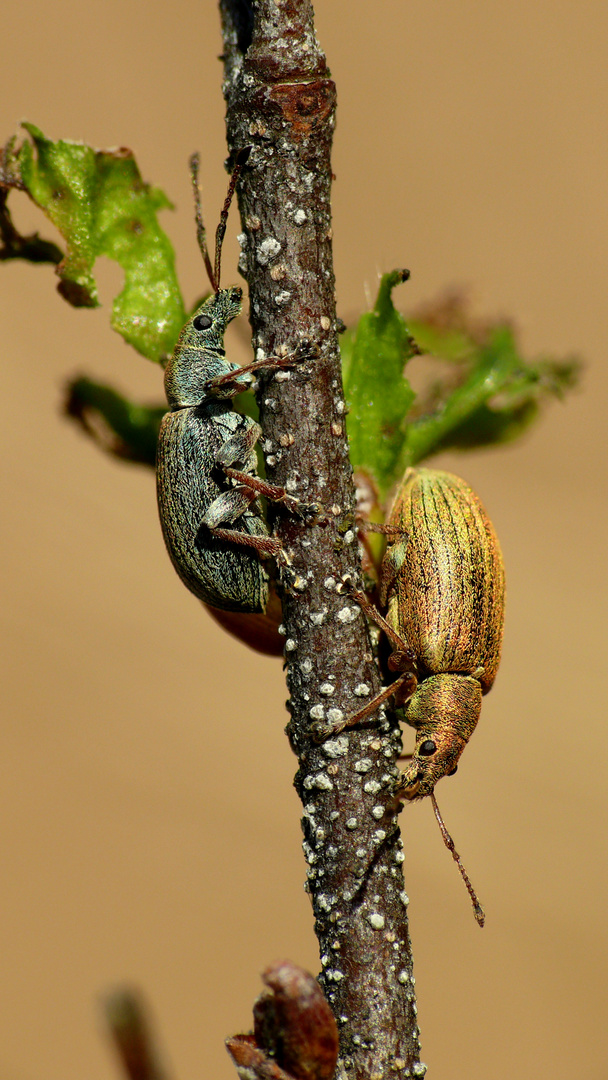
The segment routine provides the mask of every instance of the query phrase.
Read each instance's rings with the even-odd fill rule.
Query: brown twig
[[[262,975],[266,988],[254,1005],[254,1034],[235,1036],[226,1040],[227,1048],[239,1070],[260,1080],[331,1080],[334,1074],[338,1052],[338,1033],[335,1019],[317,981],[310,974],[288,960],[269,965]]]
[[[103,1010],[111,1039],[114,1044],[127,1080],[166,1080],[166,1074],[160,1060],[144,1000],[139,992],[128,988],[121,988],[107,994],[102,1003]]]
[[[359,608],[342,589],[344,575],[357,576],[359,563],[335,313],[330,214],[331,147],[335,116],[335,88],[315,38],[312,8],[308,0],[222,0],[228,142],[232,158],[245,145],[253,147],[237,187],[244,234],[240,268],[249,285],[253,342],[259,357],[294,350],[304,337],[320,347],[318,361],[264,379],[259,400],[268,478],[322,510],[313,526],[278,510],[275,527],[303,588],[284,592],[283,617],[291,716],[288,731],[300,765],[295,784],[302,799],[308,879],[323,967],[321,981],[339,1025],[341,1053],[336,1076],[422,1076],[412,977],[412,962],[402,870],[403,855],[391,789],[400,742],[398,727],[382,715],[325,743],[316,743],[310,734],[313,721],[336,722],[358,710],[380,685],[367,625]]]

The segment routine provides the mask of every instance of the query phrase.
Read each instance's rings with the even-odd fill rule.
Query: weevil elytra
[[[220,287],[221,248],[230,204],[238,176],[249,150],[239,154],[216,234],[215,263],[213,269],[207,250],[198,189],[198,158],[190,160],[196,205],[197,235],[213,291],[184,326],[165,372],[165,388],[170,409],[161,423],[157,455],[157,487],[159,511],[165,542],[175,569],[188,589],[209,605],[229,612],[264,612],[268,597],[268,575],[260,560],[260,554],[284,558],[279,542],[270,536],[255,498],[260,494],[283,503],[290,510],[302,512],[301,504],[282,489],[264,482],[257,475],[255,445],[262,431],[257,423],[235,411],[230,399],[251,385],[251,371],[288,366],[312,353],[305,342],[297,355],[256,361],[244,369],[226,359],[223,341],[227,324],[241,312],[242,289]]]
[[[360,722],[377,711],[379,705],[391,696],[403,711],[404,720],[416,730],[416,745],[409,764],[402,774],[396,790],[397,798],[409,800],[430,796],[445,841],[460,868],[473,900],[477,919],[483,926],[483,914],[437,807],[433,788],[443,776],[454,774],[463,751],[478,722],[483,695],[491,689],[499,664],[503,629],[505,583],[503,561],[496,533],[478,497],[464,481],[450,473],[423,468],[408,469],[397,493],[387,524],[379,529],[387,534],[387,547],[380,574],[380,601],[387,614],[383,619],[363,593],[352,594],[366,613],[384,630],[393,648],[388,667],[399,674],[396,680],[339,728]],[[318,734],[325,738],[329,731],[318,728]]]

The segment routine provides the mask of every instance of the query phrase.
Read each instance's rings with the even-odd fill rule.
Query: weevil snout
[[[408,767],[403,774],[399,790],[399,797],[409,801],[427,796],[432,793],[437,782],[444,776],[452,775],[457,771],[458,762],[466,743],[449,731],[444,732],[436,728],[432,738],[419,736],[413,757]]]
[[[223,322],[223,330],[227,326],[229,322],[240,314],[242,306],[243,290],[239,287],[230,287],[226,289],[220,289],[205,302]]]
[[[407,722],[416,729],[416,745],[413,757],[404,773],[398,796],[409,800],[430,795],[441,777],[455,773],[460,756],[474,729],[480,713],[482,693],[480,683],[474,678],[457,674],[443,673],[426,678],[420,683],[406,705],[405,712]]]
[[[229,298],[232,304],[238,307],[239,311],[237,313],[237,315],[240,311],[240,306],[242,302],[243,294],[243,290],[239,287],[233,287],[225,291],[229,294]]]

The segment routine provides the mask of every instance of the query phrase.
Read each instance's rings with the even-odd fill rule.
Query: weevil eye
[[[209,315],[205,314],[200,314],[194,319],[192,324],[194,328],[199,331],[207,330],[212,326],[213,320]]]
[[[436,752],[436,746],[435,742],[429,739],[424,741],[420,746],[418,750],[418,753],[423,756],[430,756]]]
[[[456,765],[445,775],[449,776],[453,776],[456,773],[458,769],[458,765]]]

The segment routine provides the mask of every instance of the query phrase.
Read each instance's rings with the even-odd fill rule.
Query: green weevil
[[[491,689],[498,670],[503,632],[505,585],[504,566],[497,535],[479,499],[465,481],[450,473],[421,468],[408,470],[396,497],[390,517],[387,550],[382,564],[381,601],[386,607],[386,622],[398,636],[397,648],[412,650],[415,658],[414,678],[404,678],[408,698],[403,702],[405,719],[416,731],[416,747],[411,761],[400,782],[401,797],[413,799],[431,795],[438,780],[455,772],[459,759],[479,720],[483,695]]]
[[[352,594],[370,618],[383,629],[393,648],[388,667],[399,674],[397,679],[339,728],[353,725],[375,713],[381,703],[393,697],[406,722],[416,730],[415,751],[396,788],[396,798],[410,800],[430,796],[445,841],[458,864],[472,896],[477,919],[483,926],[483,914],[437,807],[433,788],[442,777],[455,774],[460,757],[478,722],[483,695],[491,689],[499,665],[504,619],[505,576],[502,556],[496,533],[481,503],[469,485],[455,475],[426,468],[410,468],[398,489],[386,527],[379,527],[387,536],[387,547],[380,574],[380,602],[387,615],[383,619],[363,593]],[[328,729],[317,732],[324,738]]]
[[[213,269],[207,250],[197,182],[198,156],[190,160],[196,205],[197,235],[213,291],[184,326],[165,372],[165,388],[170,409],[161,423],[157,453],[157,489],[160,518],[167,551],[179,576],[190,591],[210,606],[229,612],[264,612],[268,598],[268,575],[259,557],[265,554],[287,562],[278,540],[271,537],[255,499],[260,494],[281,503],[294,512],[306,511],[295,497],[257,477],[255,445],[262,431],[257,423],[234,410],[230,399],[251,385],[251,372],[288,366],[313,354],[306,341],[295,355],[258,360],[244,369],[226,359],[223,341],[227,326],[241,311],[242,289],[220,287],[221,248],[231,199],[240,170],[248,157],[248,149],[238,156],[216,235],[215,262]]]

